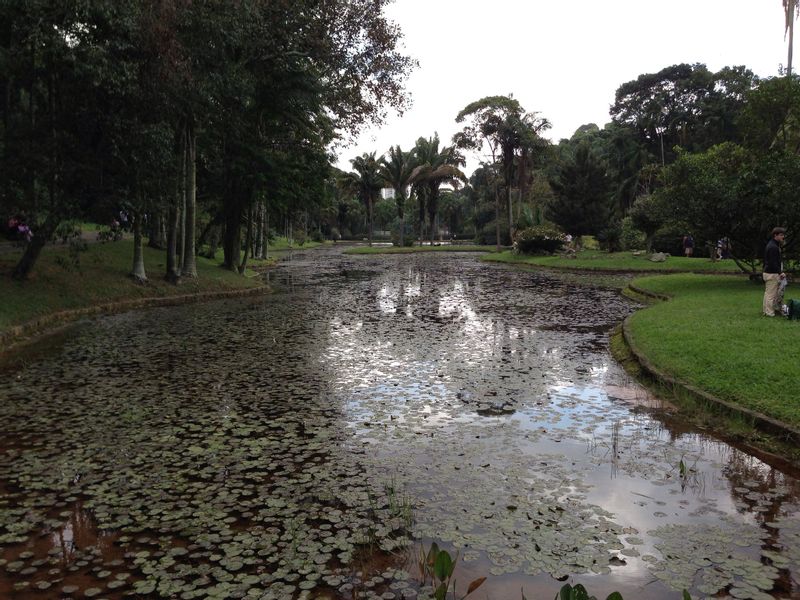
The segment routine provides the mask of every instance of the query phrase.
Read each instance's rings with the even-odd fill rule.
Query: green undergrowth
[[[361,246],[350,248],[344,252],[347,254],[401,254],[427,252],[471,252],[494,253],[496,250],[496,246],[479,245],[458,245],[454,244],[452,245],[396,247],[398,246]]]
[[[70,260],[67,246],[46,246],[28,281],[22,282],[11,280],[10,273],[19,257],[19,252],[0,255],[0,330],[55,312],[123,300],[241,289],[260,285],[260,281],[252,277],[244,277],[219,267],[219,262],[197,257],[198,279],[183,279],[180,285],[172,285],[163,280],[166,256],[164,251],[144,247],[144,257],[149,283],[140,286],[127,276],[131,269],[133,248],[132,240],[124,240],[117,242],[89,244],[87,249],[79,254],[77,266]]]
[[[632,286],[671,297],[670,301],[660,302],[629,317],[629,330],[633,345],[659,369],[681,381],[708,392],[717,397],[774,418],[795,427],[800,426],[800,363],[797,359],[800,342],[800,323],[779,317],[769,318],[760,315],[764,288],[743,278],[724,277],[709,275],[680,274],[676,275],[643,277],[633,280]],[[791,286],[786,290],[786,298],[800,297],[800,290]]]
[[[648,255],[634,255],[630,252],[609,253],[597,250],[583,250],[570,257],[566,255],[519,255],[507,250],[503,252],[481,257],[486,261],[529,265],[552,268],[619,271],[690,272],[739,273],[740,270],[732,260],[712,261],[706,258],[691,258],[671,256],[664,262],[651,262]]]

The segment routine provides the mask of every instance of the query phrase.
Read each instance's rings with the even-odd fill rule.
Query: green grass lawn
[[[707,258],[688,258],[680,256],[671,256],[664,262],[659,263],[648,260],[649,255],[634,256],[631,252],[610,253],[597,250],[582,250],[576,254],[574,258],[569,258],[563,255],[517,255],[510,251],[484,256],[481,260],[555,268],[564,268],[594,270],[627,271],[700,272],[737,273],[741,271],[732,260],[712,261]]]
[[[409,247],[389,246],[361,246],[350,248],[344,252],[347,254],[400,254],[426,252],[475,252],[492,253],[496,251],[496,246],[472,245],[454,245],[424,246],[413,246]]]
[[[317,242],[309,240],[306,241],[301,245],[296,242],[291,245],[286,237],[275,237],[268,245],[270,251],[292,250],[305,250],[315,248],[331,242]]]
[[[763,286],[753,284],[744,277],[723,277],[711,275],[677,274],[636,278],[631,285],[656,293],[670,295],[672,299],[639,311],[630,317],[629,326],[634,345],[660,369],[685,382],[707,391],[718,397],[775,418],[796,427],[800,426],[800,322],[779,317],[769,318],[761,316]],[[800,287],[796,284],[787,288],[785,298],[800,298]]]
[[[20,254],[19,252],[0,254],[0,331],[49,313],[127,299],[170,296],[255,287],[261,284],[256,279],[244,277],[219,267],[217,261],[197,257],[198,278],[194,280],[187,279],[177,286],[164,282],[165,252],[145,247],[145,264],[150,281],[147,285],[138,285],[126,276],[131,270],[133,241],[124,240],[118,242],[89,244],[87,251],[80,254],[80,269],[68,268],[59,263],[68,257],[66,246],[46,246],[29,280],[22,282],[12,280],[9,275]]]

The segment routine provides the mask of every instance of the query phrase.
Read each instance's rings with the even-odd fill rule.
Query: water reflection
[[[188,595],[260,593],[298,598],[301,589],[348,598],[366,584],[352,560],[378,556],[373,590],[418,593],[402,552],[402,532],[407,526],[420,546],[434,541],[461,555],[459,582],[490,575],[481,593],[494,597],[553,597],[562,579],[585,582],[598,597],[617,589],[628,597],[669,598],[682,586],[696,594],[796,596],[800,545],[797,474],[764,457],[758,458],[677,422],[659,400],[632,382],[607,353],[607,331],[635,308],[612,290],[566,284],[551,276],[477,264],[473,256],[341,257],[334,251],[299,253],[269,276],[279,292],[270,297],[139,312],[102,319],[55,350],[20,367],[16,378],[0,383],[0,420],[8,425],[0,450],[0,501],[1,597],[21,580],[20,570],[56,551],[64,559],[52,581],[73,585],[68,569],[78,562],[143,581],[110,589],[90,570],[91,582],[111,598],[134,592],[147,597],[146,575],[158,572],[165,585],[189,586]],[[402,523],[395,512],[399,497],[410,499],[415,509],[413,523]],[[31,539],[47,543],[22,560]],[[13,522],[20,514],[31,520],[29,529]],[[57,585],[37,575],[36,583]]]

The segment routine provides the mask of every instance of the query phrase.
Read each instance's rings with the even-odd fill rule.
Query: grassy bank
[[[630,317],[629,328],[633,343],[656,367],[682,381],[709,392],[719,398],[758,412],[800,428],[800,363],[797,358],[800,347],[800,322],[761,316],[762,286],[752,284],[745,278],[722,277],[710,275],[678,274],[676,275],[643,277],[633,280],[632,285],[650,292],[670,296],[671,300],[643,309]],[[790,285],[786,292],[786,298],[800,297],[800,287]]]
[[[344,252],[347,254],[401,254],[425,252],[473,252],[492,253],[496,251],[496,246],[472,245],[457,245],[424,246],[401,247],[391,246],[361,246],[350,248]]]
[[[98,304],[130,299],[184,295],[192,293],[226,291],[260,286],[260,282],[252,278],[243,277],[219,267],[218,262],[198,257],[197,262],[198,276],[196,280],[185,280],[177,286],[162,281],[165,268],[165,252],[145,247],[145,265],[151,281],[146,285],[137,285],[127,277],[132,264],[132,241],[124,240],[119,242],[90,244],[79,256],[80,268],[66,266],[68,254],[64,246],[46,246],[29,280],[25,282],[12,281],[8,275],[19,257],[19,253],[0,254],[0,331],[44,315],[68,309],[82,308]]]
[[[483,256],[482,260],[515,264],[523,264],[551,268],[618,271],[689,272],[737,273],[741,271],[732,260],[712,261],[707,258],[691,258],[671,256],[664,262],[653,262],[648,259],[649,255],[634,256],[631,252],[610,253],[597,250],[583,250],[570,257],[563,255],[542,256],[518,255],[509,251]]]

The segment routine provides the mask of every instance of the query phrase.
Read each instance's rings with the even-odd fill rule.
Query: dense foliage
[[[340,135],[356,133],[365,123],[380,121],[388,108],[402,110],[406,101],[401,87],[414,63],[396,50],[401,32],[382,13],[388,0],[246,0],[239,2],[176,0],[142,0],[71,2],[25,1],[0,5],[0,61],[3,65],[0,131],[0,211],[34,231],[15,274],[24,278],[60,222],[72,217],[110,221],[124,215],[136,234],[138,258],[133,270],[138,279],[145,279],[140,249],[142,233],[168,249],[167,275],[193,275],[194,242],[221,241],[227,268],[241,269],[240,253],[268,234],[268,217],[308,229],[313,215],[321,228],[322,214],[315,208],[328,198],[329,144]]]
[[[550,224],[542,224],[529,227],[517,232],[514,240],[513,249],[515,253],[522,254],[528,254],[551,253],[561,249],[565,244],[565,237],[557,228]]]

